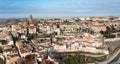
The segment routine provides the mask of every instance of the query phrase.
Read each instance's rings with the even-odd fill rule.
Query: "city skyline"
[[[92,0],[9,0],[11,1],[5,0],[0,0],[0,17],[3,18],[15,17],[16,18],[26,17],[30,14],[31,14],[35,17],[84,17],[101,16],[120,16],[120,12],[119,14],[120,8],[119,9],[120,3],[119,5],[120,1],[120,0],[98,0],[100,1]]]

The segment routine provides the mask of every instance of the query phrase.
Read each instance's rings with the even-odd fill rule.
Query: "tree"
[[[29,41],[34,38],[34,34],[31,34],[27,35],[28,39],[26,40],[30,40]]]
[[[0,49],[0,53],[3,53],[3,50],[1,46]]]
[[[84,63],[84,57],[83,56],[79,56],[80,63]]]
[[[2,44],[3,45],[7,44],[7,41],[5,40],[0,40],[0,41]]]
[[[101,30],[100,33],[102,34],[106,33],[105,32]]]
[[[74,21],[79,22],[79,20],[77,19]]]
[[[85,62],[84,56],[80,56],[76,54],[71,57],[67,58],[63,61],[65,64],[84,64]]]
[[[106,26],[107,31],[110,31],[112,29],[108,26]]]
[[[3,60],[4,59],[0,58],[0,64],[3,64]]]
[[[26,60],[30,60],[34,58],[34,55],[32,54],[28,54],[30,55],[26,55],[25,58]]]
[[[111,34],[103,34],[104,37],[109,38],[115,38],[115,35]]]

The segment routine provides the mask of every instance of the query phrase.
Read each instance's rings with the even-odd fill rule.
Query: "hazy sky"
[[[0,17],[28,17],[30,13],[31,14],[35,17],[79,17],[96,16],[120,16],[120,0],[0,0]]]

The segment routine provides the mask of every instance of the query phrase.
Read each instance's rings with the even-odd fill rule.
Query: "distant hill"
[[[19,22],[24,19],[26,18],[0,18],[0,23],[1,25],[5,25],[11,22]]]

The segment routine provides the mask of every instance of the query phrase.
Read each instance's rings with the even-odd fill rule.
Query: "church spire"
[[[29,22],[30,24],[33,23],[32,20],[32,15],[30,15],[29,18]]]

